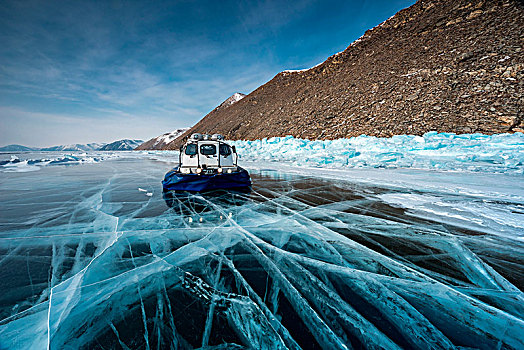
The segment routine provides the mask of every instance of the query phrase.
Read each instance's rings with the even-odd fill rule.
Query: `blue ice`
[[[300,349],[315,348],[338,349],[367,348],[402,349],[441,348],[524,349],[524,283],[524,187],[522,179],[523,134],[486,136],[476,135],[427,134],[423,137],[403,136],[380,140],[366,137],[333,141],[311,141],[288,138],[235,142],[254,180],[251,193],[223,192],[182,196],[163,194],[160,180],[178,159],[176,152],[78,153],[16,154],[3,156],[0,175],[0,349],[68,349],[87,348],[160,349],[221,348]]]
[[[291,136],[249,141],[236,141],[235,144],[243,160],[280,162],[300,166],[342,168],[363,168],[372,167],[433,169],[498,172],[524,174],[524,133],[491,135],[473,134],[458,135],[450,133],[429,132],[422,136],[402,135],[385,138],[362,136],[347,139],[327,140],[309,140],[297,139]]]

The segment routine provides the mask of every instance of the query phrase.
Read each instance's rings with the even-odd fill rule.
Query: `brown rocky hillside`
[[[278,73],[273,79],[233,105],[213,110],[181,137],[167,145],[164,149],[176,149],[187,135],[195,132],[224,134],[228,139],[254,139],[266,137],[291,135],[311,139],[330,139],[355,136],[363,134],[385,137],[397,134],[422,134],[429,131],[464,133],[495,133],[523,131],[524,37],[524,4],[515,0],[470,1],[462,0],[421,0],[412,6],[399,12],[381,25],[366,32],[362,38],[353,43],[344,51],[330,57],[322,64],[306,71]]]

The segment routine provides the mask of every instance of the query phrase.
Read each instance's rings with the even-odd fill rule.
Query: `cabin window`
[[[189,156],[196,155],[197,151],[197,145],[195,144],[189,144],[186,146],[185,153],[187,155],[191,155]]]
[[[231,149],[228,145],[224,144],[220,144],[219,148],[220,152],[220,156],[221,155],[225,157],[229,156],[231,153]]]
[[[205,144],[200,146],[200,153],[203,155],[216,155],[216,146],[212,144]]]

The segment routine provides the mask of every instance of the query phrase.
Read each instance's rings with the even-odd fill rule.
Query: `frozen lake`
[[[522,172],[494,173],[487,171],[444,171],[432,169],[330,169],[287,166],[277,162],[244,162],[252,176],[253,188],[250,193],[220,193],[180,197],[164,196],[160,181],[173,164],[174,156],[144,152],[71,155],[18,155],[21,161],[8,161],[12,155],[2,155],[4,167],[0,175],[0,349],[74,349],[78,348],[131,349],[227,348],[288,348],[293,349],[342,348],[454,348],[458,347],[524,349],[524,184]],[[31,163],[25,159],[45,159],[49,160]],[[512,168],[523,169],[517,161]]]

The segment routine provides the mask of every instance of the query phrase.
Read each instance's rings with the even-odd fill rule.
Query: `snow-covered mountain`
[[[0,148],[0,152],[26,152],[31,151],[38,150],[38,148],[29,147],[21,145],[15,144],[10,144],[12,145],[8,145],[1,147]]]
[[[165,146],[170,143],[191,128],[180,128],[170,132],[166,133],[157,137],[151,139],[138,146],[137,150],[148,150],[165,149]]]
[[[117,151],[132,150],[144,142],[143,140],[121,139],[123,140],[118,140],[111,143],[99,143],[77,144],[59,145],[41,148],[35,147],[31,147],[15,144],[0,147],[0,152],[19,152],[42,151],[55,151],[59,152],[66,151],[85,151],[83,152],[92,151]],[[185,132],[187,129],[183,129]]]
[[[216,108],[216,110],[221,109],[224,107],[230,106],[239,101],[246,96],[245,94],[241,93],[236,93],[234,94],[228,98]]]
[[[125,139],[116,141],[113,142],[105,145],[98,149],[101,151],[123,151],[132,150],[134,149],[144,142],[143,140],[138,140]]]
[[[41,151],[94,151],[98,150],[105,145],[107,144],[105,143],[90,143],[88,144],[78,144],[60,145],[43,148],[38,149]]]

